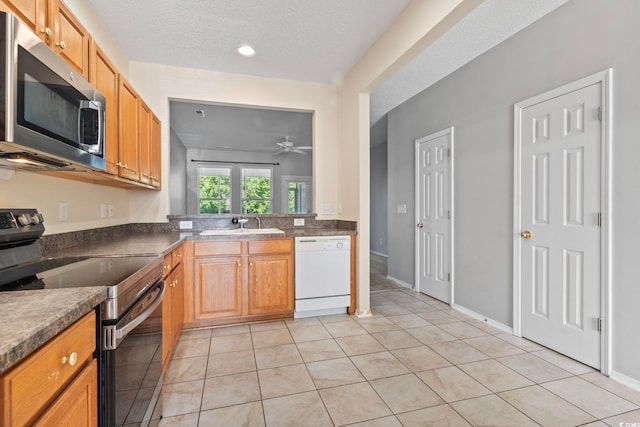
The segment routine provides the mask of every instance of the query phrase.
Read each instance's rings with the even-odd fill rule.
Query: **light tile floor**
[[[612,381],[590,368],[529,341],[512,336],[452,309],[440,302],[396,285],[377,274],[372,274],[371,299],[373,317],[361,319],[340,315],[188,331],[182,333],[165,376],[163,426],[278,426],[380,426],[530,426],[603,426],[640,425],[640,393]]]

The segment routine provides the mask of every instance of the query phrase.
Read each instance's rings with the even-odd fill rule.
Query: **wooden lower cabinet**
[[[46,427],[55,425],[60,426],[89,427],[98,425],[97,403],[98,397],[98,376],[97,361],[94,359],[78,376],[67,389],[35,423],[34,426],[39,426]]]
[[[204,257],[195,259],[196,288],[195,293],[195,312],[198,319],[212,319],[228,317],[238,317],[243,315],[242,278],[241,268],[242,262],[242,257]]]
[[[192,298],[194,304],[188,310],[187,322],[194,326],[224,324],[254,320],[291,317],[293,313],[294,295],[293,240],[289,238],[272,238],[268,239],[221,241],[223,240],[200,241],[193,242],[193,286],[189,294]]]
[[[288,275],[293,274],[292,261],[292,256],[285,254],[268,255],[249,257],[249,295],[248,314],[252,315],[269,314],[283,312],[292,312],[294,308],[293,279]]]
[[[165,256],[164,267],[164,279],[166,288],[161,310],[162,324],[162,361],[163,369],[167,367],[172,351],[176,344],[184,323],[184,286],[185,282],[184,273],[184,264],[182,261],[182,246],[180,246]]]
[[[92,311],[35,351],[0,377],[0,426],[35,425],[49,426],[54,425],[83,426],[96,426],[98,406],[97,363],[93,356],[96,345],[96,313]]]

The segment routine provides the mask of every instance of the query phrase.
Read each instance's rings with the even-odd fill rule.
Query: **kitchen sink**
[[[276,228],[264,228],[260,229],[246,228],[235,228],[233,229],[217,229],[207,230],[200,232],[200,236],[213,236],[236,235],[249,235],[272,234],[284,234],[283,230]]]

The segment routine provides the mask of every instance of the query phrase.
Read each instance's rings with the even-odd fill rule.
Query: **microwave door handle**
[[[82,140],[83,128],[84,110],[94,110],[98,112],[98,131],[101,132],[101,127],[102,123],[101,114],[102,111],[100,103],[95,101],[81,100],[78,111],[78,139],[80,146],[88,145]],[[99,132],[98,144],[91,144],[100,146],[101,140]]]

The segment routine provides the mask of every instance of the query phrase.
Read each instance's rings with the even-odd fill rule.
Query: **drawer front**
[[[258,254],[292,253],[293,249],[293,240],[289,238],[280,239],[276,238],[272,239],[252,240],[248,242],[249,248],[249,254],[253,255]]]
[[[172,261],[172,267],[174,268],[179,264],[182,262],[183,254],[182,244],[179,247],[173,250],[171,254]]]
[[[236,255],[241,255],[242,251],[242,241],[238,240],[232,241],[201,241],[195,242],[194,249],[194,254],[196,257],[203,256]]]
[[[30,424],[33,420],[59,393],[93,356],[96,345],[96,317],[95,312],[91,312],[41,347],[14,368],[0,378],[1,385],[3,421],[9,425],[19,425]]]
[[[172,254],[169,254],[164,256],[163,265],[163,278],[166,278],[170,273],[173,267],[172,260]]]

